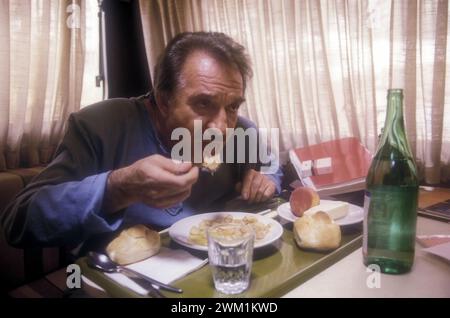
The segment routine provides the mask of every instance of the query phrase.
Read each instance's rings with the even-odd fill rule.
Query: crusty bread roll
[[[159,252],[161,245],[160,237],[159,233],[150,229],[143,225],[137,225],[124,230],[112,241],[108,245],[106,249],[107,253],[112,260],[120,265],[124,265],[140,261],[156,254]]]
[[[295,240],[299,247],[307,249],[311,249],[319,251],[327,251],[335,249],[340,246],[341,234],[340,226],[331,219],[328,214],[320,210],[311,216],[305,215],[294,222],[294,234]]]

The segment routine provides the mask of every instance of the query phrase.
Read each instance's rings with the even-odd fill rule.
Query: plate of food
[[[258,248],[272,244],[281,237],[283,230],[282,226],[276,221],[266,216],[251,213],[237,212],[214,212],[195,215],[182,219],[172,225],[169,230],[169,236],[176,242],[186,247],[198,250],[207,251],[207,229],[217,224],[236,223],[248,224],[255,230],[255,240],[254,247]]]
[[[291,195],[290,201],[279,206],[277,210],[280,218],[291,222],[295,222],[300,217],[304,215],[312,215],[319,211],[325,212],[332,218],[334,222],[342,226],[350,225],[362,222],[364,218],[364,208],[343,201],[325,200],[320,199],[316,192],[309,188],[298,188]]]

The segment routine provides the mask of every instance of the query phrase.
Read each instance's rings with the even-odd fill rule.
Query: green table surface
[[[255,251],[251,277],[251,284],[249,289],[241,294],[236,295],[232,297],[280,297],[335,263],[361,246],[362,242],[360,224],[350,228],[344,228],[342,232],[342,239],[340,247],[332,252],[322,253],[302,250],[298,248],[294,240],[292,229],[292,224],[286,224],[281,239],[269,246]],[[175,281],[173,285],[181,288],[185,291],[181,294],[162,291],[168,297],[202,298],[215,297],[227,297],[214,289],[210,267],[207,265],[179,280]],[[89,267],[86,262],[86,258],[80,258],[77,262],[80,266],[83,274],[92,281],[103,288],[111,297],[143,297],[128,288],[120,285],[102,273]],[[162,245],[172,247],[176,244],[165,233],[162,237]],[[207,254],[199,254],[205,258]]]

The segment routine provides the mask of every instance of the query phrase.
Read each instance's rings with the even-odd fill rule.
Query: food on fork
[[[207,246],[207,232],[210,227],[221,224],[235,224],[250,225],[253,229],[255,233],[255,240],[261,240],[266,236],[270,229],[270,224],[265,224],[261,222],[254,216],[246,216],[243,218],[234,218],[231,215],[227,214],[214,219],[209,219],[201,221],[198,225],[192,227],[189,234],[188,241],[193,244]],[[231,236],[235,236],[238,234],[234,232],[229,234]],[[243,235],[246,233],[242,233]]]
[[[339,247],[341,239],[341,231],[340,226],[333,221],[328,214],[322,211],[319,211],[311,216],[309,215],[305,215],[294,222],[294,237],[298,246],[305,249],[310,249],[320,251],[327,251],[335,249]]]
[[[121,265],[131,264],[148,258],[158,253],[161,246],[160,236],[158,232],[152,230],[143,225],[137,225],[124,230],[112,241],[108,245],[106,249],[108,256],[115,262]]]
[[[202,163],[201,163],[200,167],[211,173],[213,173],[217,171],[221,164],[222,163],[220,153],[217,154],[213,156],[205,156]]]
[[[316,191],[311,188],[307,187],[299,187],[293,191],[290,197],[290,205],[292,213],[300,218],[304,213],[305,211],[315,206],[319,205],[320,201],[320,198]]]

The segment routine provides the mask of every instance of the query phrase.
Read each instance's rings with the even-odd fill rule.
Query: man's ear
[[[157,93],[155,96],[156,104],[158,105],[156,105],[161,114],[165,117],[168,115],[169,111],[169,99],[166,95],[166,94]]]

